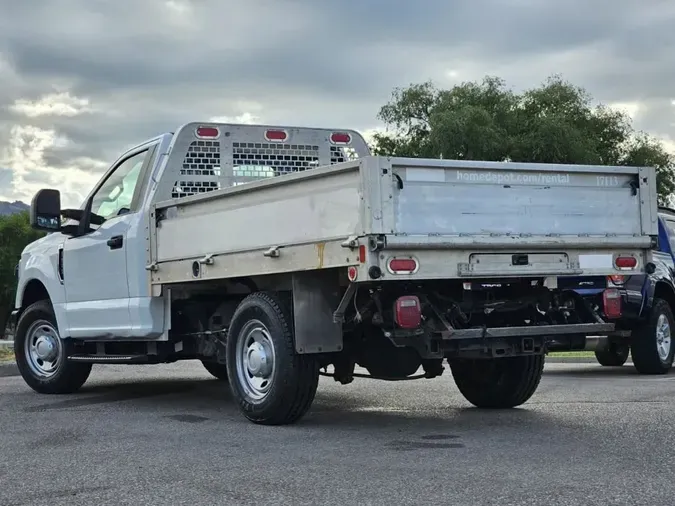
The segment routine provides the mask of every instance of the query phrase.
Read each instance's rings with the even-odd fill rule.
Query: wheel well
[[[41,300],[49,300],[50,298],[47,290],[41,281],[34,279],[29,281],[24,290],[21,307],[22,310],[26,308],[32,304]]]
[[[658,282],[656,285],[654,295],[655,298],[659,298],[667,301],[673,311],[675,311],[675,292],[671,286],[666,283],[662,282]]]

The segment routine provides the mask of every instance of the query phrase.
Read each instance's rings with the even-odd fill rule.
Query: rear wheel
[[[459,390],[468,401],[479,408],[510,408],[523,404],[534,394],[542,377],[545,357],[541,355],[531,355],[514,357],[491,359],[464,359],[453,361],[450,365],[454,380]]]
[[[204,368],[213,376],[218,379],[222,381],[228,381],[227,365],[216,362],[210,361],[202,361]]]
[[[631,340],[632,359],[635,367],[640,374],[664,374],[668,372],[673,364],[675,348],[672,342],[672,335],[675,324],[672,311],[668,302],[662,299],[655,298],[648,320],[640,327],[632,331]]]
[[[49,301],[45,300],[34,303],[23,312],[18,322],[14,339],[14,344],[17,366],[21,375],[28,386],[39,393],[50,394],[62,394],[75,392],[85,383],[88,378],[92,368],[91,364],[70,362],[67,360],[66,343],[60,338],[53,309]]]
[[[233,395],[245,417],[255,423],[271,425],[291,424],[299,420],[311,406],[318,386],[319,364],[313,355],[300,355],[295,352],[290,313],[276,294],[263,292],[248,295],[238,307],[233,316],[228,332],[226,353],[228,374]]]
[[[611,367],[623,366],[627,360],[630,353],[630,346],[625,343],[613,343],[606,349],[596,350],[595,355],[599,365]]]

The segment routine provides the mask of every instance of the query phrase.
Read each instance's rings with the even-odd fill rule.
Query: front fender
[[[14,308],[19,311],[23,310],[23,301],[28,287],[33,283],[38,282],[42,284],[46,290],[54,309],[58,327],[61,337],[67,337],[69,328],[65,311],[66,294],[64,286],[59,278],[58,269],[59,248],[66,239],[62,234],[53,233],[27,246],[22,255],[19,265],[19,276]]]

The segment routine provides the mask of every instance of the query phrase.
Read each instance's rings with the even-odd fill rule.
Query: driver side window
[[[143,151],[127,159],[119,165],[110,175],[93,196],[92,203],[91,212],[102,217],[107,220],[122,213],[130,212],[135,190],[140,181],[140,175],[143,164],[148,151]]]

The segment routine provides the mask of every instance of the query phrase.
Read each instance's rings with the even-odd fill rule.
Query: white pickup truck
[[[127,151],[107,171],[79,209],[62,210],[58,190],[40,190],[31,203],[31,225],[51,233],[27,246],[20,259],[14,317],[16,362],[26,383],[40,393],[73,393],[86,382],[93,363],[167,363],[185,359],[200,360],[211,374],[228,383],[243,415],[255,423],[286,424],[299,420],[311,406],[321,373],[346,385],[357,375],[390,380],[440,377],[446,359],[457,387],[469,402],[479,407],[506,408],[524,404],[537,389],[543,370],[547,338],[554,336],[599,336],[612,334],[619,308],[613,290],[606,290],[603,308],[590,308],[576,292],[557,289],[558,276],[630,275],[651,270],[650,251],[657,240],[656,178],[653,168],[561,165],[373,157],[359,133],[340,130],[192,122]],[[356,374],[357,363],[369,373]]]

